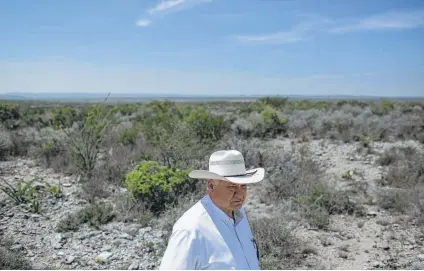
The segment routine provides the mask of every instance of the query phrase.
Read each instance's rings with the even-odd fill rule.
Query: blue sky
[[[420,0],[190,0],[73,0],[66,1],[47,0],[1,0],[0,6],[0,92],[93,92],[209,94],[338,95],[424,96],[424,1]]]

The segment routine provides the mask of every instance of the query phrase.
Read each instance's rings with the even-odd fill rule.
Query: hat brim
[[[234,183],[241,184],[248,184],[257,183],[263,180],[264,178],[265,172],[264,168],[257,168],[246,171],[246,175],[230,177],[225,177],[221,175],[205,170],[196,170],[192,171],[189,175],[189,177],[196,179],[211,179],[227,181]]]

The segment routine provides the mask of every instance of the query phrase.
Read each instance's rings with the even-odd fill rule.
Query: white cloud
[[[152,15],[160,13],[169,12],[179,11],[185,9],[193,7],[199,4],[208,2],[212,2],[214,0],[164,0],[160,2],[155,6],[147,10],[148,14]]]
[[[273,33],[268,34],[250,35],[243,35],[235,36],[236,40],[247,43],[254,43],[277,44],[282,44],[293,43],[305,40],[309,38],[318,32],[323,30],[330,21],[326,19],[320,19],[315,21],[304,22],[294,26],[293,28],[288,31],[284,31]]]
[[[407,11],[389,12],[375,15],[362,19],[357,22],[339,27],[336,27],[328,30],[331,33],[341,33],[353,31],[359,31],[382,30],[397,30],[418,28],[424,26],[424,10],[418,10],[413,11]]]
[[[245,43],[272,44],[284,44],[293,43],[306,40],[320,32],[325,33],[344,33],[354,31],[400,30],[424,27],[424,10],[417,10],[413,11],[401,11],[376,14],[365,18],[353,20],[349,23],[346,23],[346,20],[341,20],[337,21],[317,16],[308,15],[309,21],[296,25],[291,29],[287,31],[281,31],[273,33],[250,35],[238,35],[233,38],[239,41]]]
[[[149,9],[148,12],[149,14],[153,14],[158,12],[162,12],[166,10],[171,9],[183,4],[187,1],[185,0],[169,0],[165,1],[162,1],[153,8]]]
[[[287,32],[279,32],[270,34],[260,35],[254,35],[238,36],[234,37],[239,41],[247,43],[276,43],[281,44],[292,43],[300,41],[305,39],[307,35],[303,32],[289,31]]]
[[[141,19],[137,21],[136,24],[136,25],[141,27],[145,27],[149,26],[152,22],[152,21],[144,19]]]

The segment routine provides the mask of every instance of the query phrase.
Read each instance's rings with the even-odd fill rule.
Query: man
[[[188,175],[192,178],[208,180],[207,187],[209,193],[182,215],[175,224],[159,269],[187,269],[191,270],[210,269],[242,270],[253,269],[259,270],[259,252],[243,207],[246,197],[246,185],[259,182],[263,180],[265,172],[263,168],[259,168],[246,171],[244,159],[241,153],[235,150],[226,150],[213,153],[209,160],[209,170],[195,170]]]

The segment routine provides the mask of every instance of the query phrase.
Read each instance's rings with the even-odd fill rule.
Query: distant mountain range
[[[296,100],[302,99],[315,100],[376,100],[384,98],[395,100],[424,100],[424,97],[389,97],[367,96],[332,95],[334,96],[320,95],[309,96],[297,95],[238,95],[240,96],[232,95],[189,95],[169,94],[137,93],[112,93],[108,98],[112,100],[125,100],[130,99],[138,101],[159,99],[160,100],[166,99],[173,100],[192,100],[196,101],[209,100],[254,100],[259,98],[268,96],[277,97],[285,97]],[[0,94],[0,100],[34,100],[73,101],[81,101],[104,100],[108,95],[108,93],[59,93],[45,92],[41,93],[19,92],[9,93]]]

